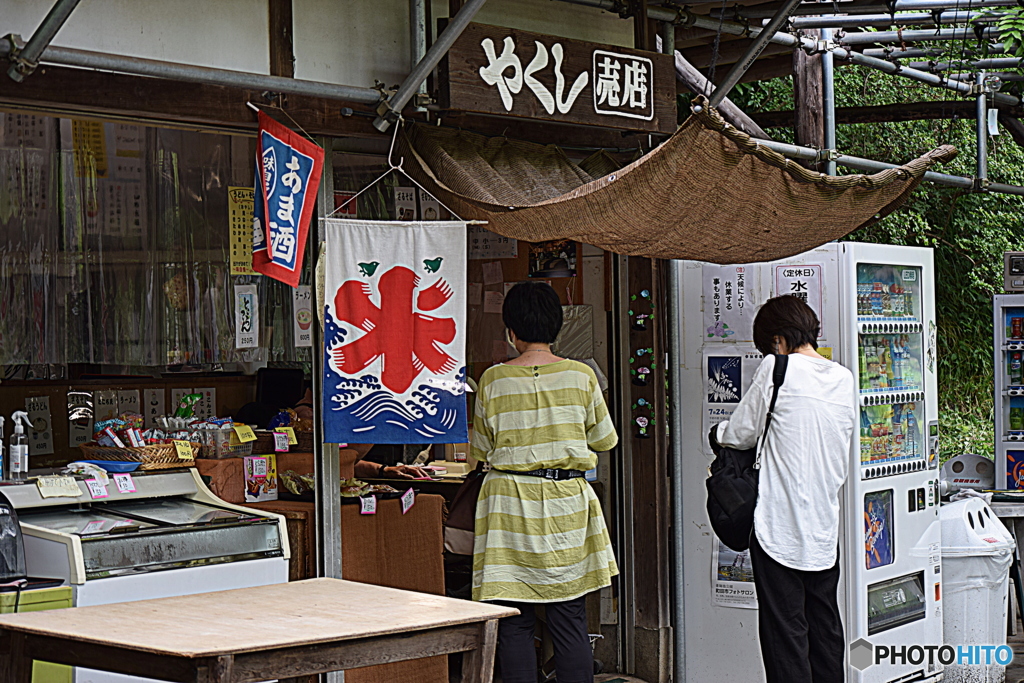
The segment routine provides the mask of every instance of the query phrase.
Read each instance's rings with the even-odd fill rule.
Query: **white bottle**
[[[17,411],[11,416],[14,423],[14,432],[10,438],[9,457],[9,479],[15,481],[23,481],[27,478],[28,466],[28,439],[23,427],[29,423],[27,412]]]

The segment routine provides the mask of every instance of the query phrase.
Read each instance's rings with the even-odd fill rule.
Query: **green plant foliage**
[[[924,183],[905,206],[874,225],[852,233],[847,239],[878,243],[933,247],[936,267],[936,301],[942,448],[944,457],[965,452],[993,455],[992,338],[992,295],[1002,289],[1002,253],[1007,250],[1024,250],[1024,197],[967,192]],[[838,148],[845,153],[902,164],[940,144],[953,144],[960,152],[959,157],[936,171],[973,177],[976,163],[975,123],[972,119],[841,125],[837,131]],[[837,107],[882,105],[954,99],[954,94],[858,67],[837,68],[836,89]],[[734,101],[749,112],[793,109],[791,77],[745,85],[735,93]],[[1024,186],[1024,150],[1005,134],[989,138],[989,177],[994,181]],[[774,129],[768,132],[778,139],[792,142],[792,130]]]
[[[1007,55],[1013,55],[1024,58],[1024,8],[1018,7],[1011,7],[1002,12],[1000,17],[995,23],[995,28],[999,32]]]

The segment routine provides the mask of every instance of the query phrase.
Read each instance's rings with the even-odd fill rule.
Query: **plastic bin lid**
[[[1013,537],[989,506],[981,498],[970,498],[943,505],[940,510],[942,549],[943,556],[961,556],[1001,554],[1013,549],[1015,545]]]

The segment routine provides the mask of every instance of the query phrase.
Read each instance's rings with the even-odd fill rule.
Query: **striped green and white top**
[[[473,599],[483,601],[558,602],[572,599],[606,586],[618,571],[598,499],[584,478],[558,481],[492,470],[484,480],[477,503],[474,552]],[[576,361],[564,360],[547,365],[533,366],[496,365],[485,371],[478,384],[471,455],[501,470],[526,471],[544,468],[587,470],[596,466],[596,452],[613,449],[618,439],[597,380],[591,368]]]

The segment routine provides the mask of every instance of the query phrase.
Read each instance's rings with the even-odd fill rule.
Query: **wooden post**
[[[270,75],[294,78],[293,14],[292,9],[292,0],[269,0]]]
[[[793,52],[794,94],[794,111],[795,141],[797,145],[821,149],[825,146],[821,55],[807,55],[801,48]],[[824,171],[824,164],[816,164],[810,161],[800,161],[809,168]],[[817,37],[817,32],[800,32],[807,37]]]

